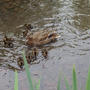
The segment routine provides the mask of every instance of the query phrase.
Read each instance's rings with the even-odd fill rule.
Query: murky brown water
[[[31,2],[32,1],[19,0],[19,1],[15,3],[18,3],[11,6],[11,4],[8,6],[7,2],[3,3],[3,1],[0,1],[0,39],[1,41],[5,33],[9,36],[14,37],[15,41],[14,44],[14,48],[10,49],[11,48],[4,48],[1,42],[0,43],[0,90],[13,90],[14,84],[14,74],[13,70],[8,67],[8,64],[13,66],[19,68],[17,65],[16,60],[19,55],[21,55],[23,48],[28,48],[24,45],[25,40],[22,36],[23,29],[19,29],[17,28],[18,26],[26,23],[31,23],[34,27],[33,31],[34,30],[44,29],[46,28],[50,29],[54,29],[62,36],[54,43],[48,44],[47,47],[53,48],[49,50],[49,56],[47,60],[42,57],[41,53],[39,53],[38,60],[40,60],[40,64],[35,64],[30,66],[30,70],[33,78],[34,79],[36,80],[41,79],[41,90],[56,90],[57,82],[59,74],[60,73],[64,73],[69,81],[70,85],[72,84],[72,68],[74,63],[76,66],[77,73],[78,77],[78,85],[79,89],[85,90],[85,85],[88,69],[90,62],[89,63],[90,55],[89,56],[90,51],[90,10],[89,12],[90,6],[90,1],[86,0],[85,1],[79,0],[56,0],[58,1],[52,0],[44,0],[46,1],[39,0]],[[28,90],[28,84],[26,76],[25,71],[21,71],[20,73],[19,71],[19,90]],[[63,76],[62,74],[62,78],[61,89],[65,90],[65,85],[63,80]]]

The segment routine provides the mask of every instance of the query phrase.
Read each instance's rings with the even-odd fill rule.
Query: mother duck
[[[26,44],[30,46],[39,46],[50,43],[50,42],[55,41],[58,37],[59,36],[55,31],[45,30],[40,30],[42,31],[38,31],[31,34],[32,33],[28,33],[28,34],[26,38]]]

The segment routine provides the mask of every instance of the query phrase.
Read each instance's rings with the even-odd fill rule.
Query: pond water
[[[28,0],[27,1],[23,0],[15,0],[18,1],[13,4],[8,0],[4,1],[6,2],[0,1],[0,39],[1,41],[4,35],[5,34],[15,39],[14,46],[14,48],[7,48],[3,47],[2,42],[0,42],[0,89],[3,90],[14,90],[14,71],[8,66],[11,65],[14,67],[19,68],[16,62],[17,62],[17,58],[21,55],[23,49],[26,49],[27,47],[25,44],[25,40],[22,36],[23,29],[21,28],[16,28],[26,23],[31,23],[34,27],[33,31],[41,30],[46,29],[55,30],[60,36],[56,42],[43,46],[51,49],[48,52],[48,58],[46,59],[43,58],[40,51],[37,60],[41,62],[38,64],[29,65],[30,70],[32,77],[32,79],[38,81],[39,79],[41,80],[41,84],[40,89],[43,90],[56,90],[58,78],[61,73],[62,73],[62,77],[61,88],[63,90],[65,90],[65,84],[63,78],[63,74],[65,75],[68,80],[70,85],[72,85],[72,68],[74,63],[76,67],[77,76],[78,80],[78,88],[84,90],[85,86],[88,69],[90,63],[89,61],[90,57],[89,52],[90,54],[90,10],[89,12],[90,6],[90,1],[88,0],[43,0],[32,0],[32,2]],[[21,71],[20,70],[18,74],[19,78],[19,90],[29,90],[28,87],[28,83],[26,75],[25,70]],[[39,50],[41,50],[40,47]]]

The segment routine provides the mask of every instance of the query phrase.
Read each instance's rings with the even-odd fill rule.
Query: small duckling
[[[31,54],[32,53],[28,53],[28,56],[27,54],[26,58],[29,65],[31,63],[33,58]]]
[[[30,30],[34,28],[33,27],[31,24],[24,24],[24,26],[26,30]]]
[[[25,31],[23,31],[23,37],[26,37],[29,31],[31,31],[32,28],[33,30],[33,26],[30,24],[24,24]]]
[[[26,31],[23,31],[23,37],[26,37],[28,33],[28,30],[24,30]]]
[[[9,38],[5,35],[3,39],[3,41],[12,41],[13,43],[14,39],[13,38]]]
[[[36,60],[38,55],[38,50],[35,46],[32,50],[32,55]]]
[[[12,48],[13,47],[13,43],[11,43],[15,40],[13,38],[9,38],[5,35],[3,39],[4,45],[6,47]]]
[[[43,48],[42,50],[42,54],[44,57],[45,58],[49,57],[48,56],[48,52],[46,48]]]
[[[24,62],[22,57],[19,57],[17,60],[17,62],[18,66],[22,69],[24,65]]]
[[[13,48],[14,45],[13,44],[10,40],[8,43],[8,46],[6,47]]]

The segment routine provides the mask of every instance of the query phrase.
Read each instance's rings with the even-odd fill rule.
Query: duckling
[[[17,62],[18,66],[22,69],[24,65],[24,62],[22,57],[19,57],[17,60]]]
[[[44,57],[45,58],[49,57],[48,56],[48,52],[46,48],[43,48],[42,50],[42,54]]]
[[[10,42],[12,41],[8,42],[8,46],[9,48],[13,48],[13,46],[14,46],[12,42]]]
[[[38,50],[35,46],[32,50],[32,55],[36,60],[38,55]]]
[[[26,31],[23,31],[23,37],[26,37],[28,32],[28,30],[24,30]]]
[[[9,38],[5,35],[3,39],[3,41],[14,41],[14,39],[13,38]]]
[[[28,58],[26,55],[27,63],[30,64],[31,62],[31,60],[28,55]]]
[[[11,43],[15,40],[13,38],[9,38],[5,35],[3,39],[4,45],[6,47],[12,48],[13,47],[13,43]]]
[[[24,26],[26,30],[30,30],[34,28],[33,27],[31,24],[24,24]]]
[[[26,57],[28,64],[30,64],[31,63],[33,58],[31,53],[29,52]]]
[[[23,31],[23,37],[26,37],[29,31],[31,31],[32,28],[33,30],[33,26],[30,24],[24,24],[25,31]]]

